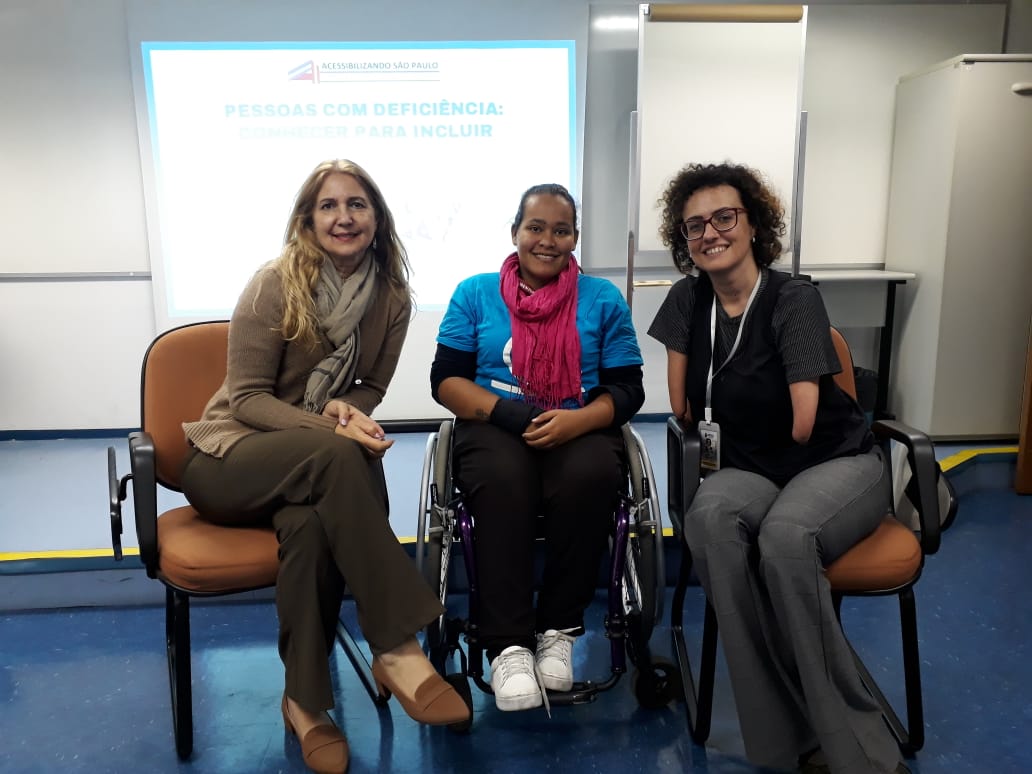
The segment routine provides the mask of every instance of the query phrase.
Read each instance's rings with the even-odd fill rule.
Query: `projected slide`
[[[532,183],[558,182],[573,188],[575,157],[574,43],[570,41],[480,41],[456,43],[142,43],[143,71],[146,93],[145,149],[153,164],[150,234],[159,328],[194,318],[228,315],[242,288],[258,266],[278,255],[291,205],[300,183],[319,161],[348,157],[366,168],[381,187],[392,210],[414,270],[413,283],[421,309],[441,309],[459,280],[475,272],[496,270],[512,245],[507,234],[521,192]]]

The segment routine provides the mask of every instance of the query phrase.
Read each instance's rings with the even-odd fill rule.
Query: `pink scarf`
[[[513,253],[504,261],[500,274],[500,293],[509,311],[512,331],[512,370],[527,401],[545,410],[561,407],[564,400],[573,399],[582,405],[581,384],[581,347],[576,324],[578,265],[573,255],[558,278],[529,295],[522,294],[519,288],[519,263],[517,253]]]

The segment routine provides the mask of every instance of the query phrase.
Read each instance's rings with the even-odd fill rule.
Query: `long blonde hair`
[[[394,219],[379,188],[368,173],[355,162],[345,159],[323,161],[312,171],[299,190],[284,235],[284,246],[280,256],[273,263],[281,275],[284,298],[284,310],[280,331],[286,340],[315,341],[317,337],[317,321],[315,316],[314,293],[323,263],[330,258],[319,245],[314,231],[313,214],[319,193],[325,181],[331,174],[342,173],[354,177],[366,192],[376,218],[376,228],[371,250],[391,293],[411,304],[411,291],[409,285],[410,268],[406,251],[396,231]]]

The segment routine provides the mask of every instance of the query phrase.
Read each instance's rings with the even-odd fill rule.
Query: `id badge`
[[[697,426],[701,443],[701,456],[700,465],[702,469],[709,471],[716,471],[720,469],[720,428],[718,423],[714,422],[700,421]]]

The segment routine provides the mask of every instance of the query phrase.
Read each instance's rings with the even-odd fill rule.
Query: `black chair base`
[[[182,760],[190,759],[193,749],[192,682],[190,619],[190,599],[193,595],[166,584],[166,644],[174,738],[178,757]],[[371,667],[362,650],[344,622],[339,620],[336,632],[336,638],[374,704],[381,707],[386,705],[389,700],[380,697],[371,673]]]
[[[673,595],[671,619],[671,638],[686,704],[688,730],[694,742],[704,744],[710,733],[714,690],[718,625],[714,609],[706,601],[702,643],[697,684],[693,674],[683,627],[683,607],[690,576],[691,561],[689,556],[682,563],[681,576]],[[885,721],[905,758],[911,758],[924,746],[925,736],[916,617],[916,606],[912,587],[896,592],[899,596],[907,724],[903,721],[847,638],[854,662],[864,686],[880,706]],[[840,620],[841,594],[834,596],[836,613]]]

